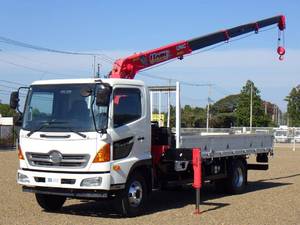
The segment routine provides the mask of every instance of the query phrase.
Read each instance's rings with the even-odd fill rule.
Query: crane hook
[[[285,48],[281,46],[278,46],[277,51],[277,52],[279,55],[279,60],[281,60],[281,62],[284,58],[285,52]]]

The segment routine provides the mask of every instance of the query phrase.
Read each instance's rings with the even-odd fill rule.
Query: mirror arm
[[[19,87],[18,90],[18,104],[16,108],[18,112],[19,113],[21,118],[23,117],[23,112],[21,112],[19,108],[19,104],[20,98],[19,99],[20,94],[20,90],[23,89],[28,89],[31,87],[27,87],[23,86],[24,87]]]
[[[94,91],[93,100],[91,102],[90,106],[92,114],[93,121],[94,127],[97,133],[98,132],[99,132],[97,128],[95,119],[94,110],[93,108],[96,96],[95,97],[96,90],[95,92],[96,88],[96,84],[94,89],[93,93]]]

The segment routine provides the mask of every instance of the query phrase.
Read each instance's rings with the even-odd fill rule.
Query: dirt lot
[[[284,145],[276,146],[275,155],[271,160],[269,171],[249,171],[249,184],[245,194],[233,196],[226,196],[214,193],[211,189],[205,188],[201,194],[201,206],[202,214],[199,216],[192,215],[194,208],[194,192],[191,188],[181,191],[157,192],[153,193],[146,214],[136,218],[120,218],[107,203],[102,202],[71,200],[67,201],[60,213],[49,213],[45,212],[39,208],[35,201],[34,194],[22,193],[20,186],[17,185],[15,179],[18,165],[16,151],[0,151],[0,178],[1,182],[0,191],[0,224],[124,224],[235,224],[300,224],[300,147],[299,145],[294,153],[290,146]]]

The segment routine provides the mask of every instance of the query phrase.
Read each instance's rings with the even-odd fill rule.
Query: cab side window
[[[139,89],[135,88],[116,88],[114,91],[113,99],[114,103],[113,118],[114,123],[114,127],[118,127],[127,124],[136,120],[140,118],[142,114],[141,99],[141,93]]]

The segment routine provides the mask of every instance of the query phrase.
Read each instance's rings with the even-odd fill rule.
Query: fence
[[[0,148],[3,149],[10,148],[14,148],[16,144],[16,136],[14,126],[10,125],[0,125]]]

